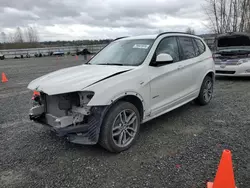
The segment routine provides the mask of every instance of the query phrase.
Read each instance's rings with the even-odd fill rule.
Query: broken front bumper
[[[101,125],[105,114],[107,110],[107,106],[101,106],[99,107],[94,107],[91,109],[91,113],[87,118],[87,123],[80,124],[76,125],[71,125],[64,127],[60,127],[57,123],[56,121],[58,118],[52,115],[47,113],[43,113],[40,115],[35,115],[38,111],[39,113],[39,108],[31,110],[29,115],[30,119],[37,123],[45,125],[51,129],[52,131],[56,132],[58,136],[67,137],[68,140],[73,143],[88,145],[92,145],[97,143],[98,142]],[[71,119],[70,116],[66,116],[68,117],[67,120]]]

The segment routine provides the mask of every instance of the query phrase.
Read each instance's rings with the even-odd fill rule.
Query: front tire
[[[203,106],[204,105],[206,105],[211,101],[213,93],[213,81],[211,77],[210,76],[206,76],[203,81],[200,91],[199,95],[195,100],[196,103]]]
[[[140,125],[140,115],[138,109],[132,104],[128,102],[122,101],[120,101],[116,103],[111,107],[106,115],[101,128],[100,135],[99,144],[106,149],[111,152],[119,153],[120,152],[126,150],[132,146],[135,142],[138,136]]]

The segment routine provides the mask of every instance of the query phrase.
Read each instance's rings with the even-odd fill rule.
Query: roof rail
[[[196,36],[198,35],[188,33],[186,32],[164,32],[159,34],[158,34],[156,38],[157,38],[162,35],[165,34],[186,34]]]
[[[127,36],[122,36],[124,37],[119,37],[115,39],[114,40],[114,41],[124,38],[129,37]]]

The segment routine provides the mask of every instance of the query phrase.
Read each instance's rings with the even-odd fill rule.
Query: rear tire
[[[140,115],[138,109],[131,103],[123,101],[120,101],[116,103],[111,107],[106,115],[101,128],[100,135],[99,144],[106,149],[111,152],[118,153],[122,151],[126,150],[132,146],[135,142],[138,136],[140,125]]]
[[[200,91],[199,95],[195,100],[196,103],[203,106],[203,105],[207,105],[211,100],[213,95],[213,81],[211,77],[210,76],[206,76],[203,81]]]

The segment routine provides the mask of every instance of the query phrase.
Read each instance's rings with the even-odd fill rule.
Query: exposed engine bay
[[[54,95],[48,95],[44,93],[41,93],[38,95],[33,96],[32,101],[33,104],[30,110],[29,115],[31,120],[48,125],[61,136],[72,136],[68,138],[74,137],[74,140],[69,140],[76,143],[87,144],[89,142],[97,142],[99,134],[95,135],[94,133],[99,130],[100,124],[102,120],[102,112],[104,112],[105,107],[93,107],[87,106],[88,102],[90,101],[94,94],[93,92],[75,92],[71,93]]]
[[[250,36],[242,34],[239,34],[229,33],[227,34],[223,34],[217,37],[216,44],[216,51],[213,56],[216,64],[221,64],[221,62],[225,63],[225,62],[229,65],[237,65],[241,63],[242,59],[249,59],[250,57]]]
[[[247,33],[232,32],[234,33],[228,33],[222,34],[217,36],[215,41],[216,45],[216,50],[213,54],[213,57],[215,65],[215,70],[216,75],[221,76],[250,76],[250,35]]]
[[[215,53],[214,54],[213,56],[215,60],[216,65],[217,64],[219,63],[219,65],[222,61],[226,61],[227,64],[237,65],[239,61],[240,60],[245,59],[249,59],[250,57],[250,48],[249,50],[241,49],[236,50],[230,49],[232,50],[222,50]]]

